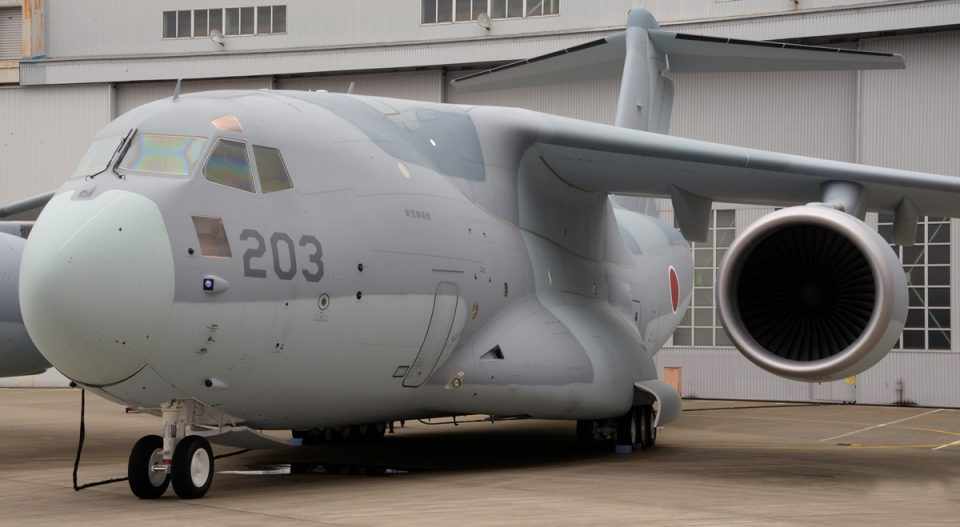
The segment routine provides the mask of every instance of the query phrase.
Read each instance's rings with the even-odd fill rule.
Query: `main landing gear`
[[[133,494],[142,499],[155,499],[161,497],[171,483],[177,496],[184,499],[194,499],[203,497],[212,485],[214,474],[214,457],[209,441],[202,436],[189,434],[196,408],[194,401],[177,401],[163,407],[163,436],[149,435],[138,440],[131,452],[128,464],[128,482]]]
[[[655,425],[655,413],[652,405],[638,405],[632,407],[628,413],[616,419],[592,420],[581,420],[577,422],[577,435],[579,440],[584,443],[590,443],[600,441],[614,441],[618,452],[628,452],[634,449],[649,449],[655,446],[657,433]]]

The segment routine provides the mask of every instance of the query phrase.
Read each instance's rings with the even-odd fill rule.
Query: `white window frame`
[[[420,25],[425,26],[432,26],[463,23],[476,22],[476,18],[473,18],[474,8],[474,3],[480,0],[471,0],[471,18],[468,20],[458,20],[456,14],[456,0],[433,0],[435,5],[435,13],[439,13],[439,8],[440,2],[447,2],[451,3],[452,14],[451,21],[443,21],[423,22],[424,12],[423,6],[426,0],[421,0],[419,17]],[[499,17],[495,18],[492,16],[493,0],[486,0],[487,4],[486,11],[486,15],[492,20],[515,20],[531,18],[543,18],[559,16],[562,11],[561,0],[555,0],[557,3],[557,12],[552,14],[544,14],[527,16],[528,9],[541,0],[507,0],[510,1],[523,1],[523,7],[522,16],[518,17]]]
[[[244,37],[257,36],[284,35],[288,33],[287,28],[289,24],[289,4],[267,4],[265,5],[213,8],[179,9],[166,9],[161,12],[161,40],[168,40],[198,38],[208,38],[212,30],[217,29],[223,37]],[[237,9],[239,20],[238,32],[242,28],[243,16],[242,18],[243,9],[253,7],[253,33],[241,33],[226,35],[226,15],[227,9]],[[270,17],[271,33],[260,33],[258,10],[263,7],[270,8]],[[195,24],[195,14],[199,11],[207,11],[207,35],[197,35]],[[179,36],[179,29],[180,14],[184,11],[189,11],[191,27],[188,36]],[[286,11],[284,31],[275,31],[275,10],[281,7]],[[174,25],[173,29],[176,36],[170,37],[165,36],[164,32],[165,14],[174,13]],[[220,15],[220,23],[219,27],[212,26],[210,12],[218,11]]]
[[[193,38],[193,9],[168,9],[161,12],[161,40],[172,40]],[[188,36],[179,36],[180,31],[179,30],[180,13],[185,11],[190,13],[190,30]],[[164,33],[164,29],[165,15],[170,12],[174,13],[174,36],[168,38]]]
[[[923,263],[904,261],[904,247],[891,243],[891,247],[894,251],[902,265],[908,281],[908,310],[919,310],[923,312],[923,326],[905,326],[903,331],[923,332],[923,348],[905,347],[902,333],[893,349],[897,351],[947,353],[953,350],[953,332],[952,323],[953,309],[951,292],[953,283],[952,269],[951,232],[951,220],[947,218],[938,219],[931,223],[929,217],[923,216],[917,224],[918,236],[922,241],[916,241],[913,247],[919,248]],[[928,247],[945,247],[947,251],[947,263],[930,263]],[[947,306],[930,306],[930,289],[945,290],[948,296]],[[930,285],[930,268],[947,270],[947,284]],[[878,218],[877,226],[889,243],[893,228],[892,218]],[[945,336],[948,344],[946,348],[930,349],[931,333],[942,332]],[[948,326],[937,326],[935,321],[931,321],[931,310],[947,311]],[[907,270],[922,270],[923,280],[922,285],[914,285],[910,283],[911,274]],[[943,242],[930,240],[939,228],[946,231],[947,241]],[[919,290],[923,290],[923,298],[918,301],[919,305],[915,306],[910,305]]]
[[[710,223],[708,232],[709,237],[707,242],[691,242],[691,253],[693,260],[693,280],[691,284],[691,299],[685,319],[689,319],[689,324],[679,323],[671,337],[671,345],[675,347],[692,347],[707,348],[716,347],[729,348],[733,344],[728,342],[721,342],[721,338],[727,340],[719,315],[715,297],[715,291],[718,272],[723,259],[737,233],[736,210],[732,208],[711,209]],[[697,286],[696,281],[697,271],[709,271],[712,275],[710,285],[706,286]],[[710,266],[698,266],[696,256],[698,251],[710,251]],[[690,337],[690,344],[679,344],[675,342],[674,336],[678,330],[689,331]],[[708,344],[697,343],[696,334],[697,330],[705,330],[710,329],[711,336]],[[698,305],[696,301],[696,291],[708,291],[708,295],[711,300],[708,305]],[[719,226],[718,219],[721,212],[733,214],[733,225]],[[722,246],[719,242],[718,231],[731,232],[733,237]],[[700,321],[696,314],[696,308],[710,310],[709,320]]]
[[[270,5],[271,11],[271,35],[283,35],[287,34],[287,29],[289,25],[289,9],[287,4],[274,4]],[[284,31],[276,31],[276,21],[275,10],[280,7],[284,7]]]

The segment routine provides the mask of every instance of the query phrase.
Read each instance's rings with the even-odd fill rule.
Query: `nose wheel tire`
[[[161,470],[156,472],[153,467],[162,465],[163,459],[163,441],[161,437],[156,435],[146,435],[136,442],[131,452],[128,463],[128,481],[130,488],[134,495],[141,499],[157,499],[165,493],[170,483],[170,478],[168,472]]]
[[[201,436],[191,435],[181,439],[174,452],[172,470],[172,484],[177,495],[183,499],[195,499],[203,497],[209,489],[212,483],[214,475],[214,458],[211,447],[208,441]]]
[[[623,446],[633,447],[639,443],[639,419],[637,418],[638,412],[636,407],[633,407],[627,414],[617,419],[616,438],[616,443],[618,447]]]
[[[649,405],[636,407],[636,416],[639,433],[639,445],[641,449],[649,449],[655,446],[657,430],[654,424],[654,416],[653,407]]]

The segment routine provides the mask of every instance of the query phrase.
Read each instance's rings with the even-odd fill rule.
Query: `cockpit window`
[[[93,175],[105,170],[107,166],[123,139],[123,136],[113,136],[94,141],[79,163],[71,178],[74,179]]]
[[[221,139],[208,159],[204,172],[207,179],[213,182],[251,192],[255,192],[253,180],[245,143],[225,139]]]
[[[156,175],[189,176],[194,166],[204,152],[207,142],[206,138],[196,137],[159,134],[137,134],[133,139],[130,147],[120,164],[120,169],[126,172],[138,172]]]
[[[272,148],[255,145],[253,147],[261,189],[263,193],[268,193],[275,192],[292,188],[293,184],[289,176],[279,150]]]

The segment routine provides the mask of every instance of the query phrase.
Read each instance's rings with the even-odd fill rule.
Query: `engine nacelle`
[[[756,365],[779,376],[795,380],[812,382],[836,380],[865,371],[884,357],[895,344],[903,328],[907,310],[905,274],[896,254],[878,233],[853,216],[825,206],[809,205],[784,209],[766,216],[750,226],[731,246],[718,276],[717,292],[719,310],[730,338],[743,354]]]
[[[21,318],[18,293],[19,269],[25,242],[22,238],[0,232],[0,377],[17,376],[42,373],[51,366],[36,348],[27,333]]]

